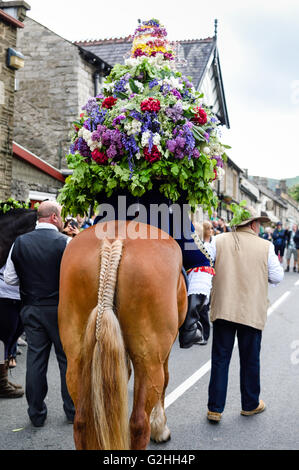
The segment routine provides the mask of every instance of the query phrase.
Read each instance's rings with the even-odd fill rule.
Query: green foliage
[[[29,209],[30,207],[30,203],[28,202],[18,201],[12,198],[10,198],[5,201],[0,201],[0,213],[2,213],[4,214],[13,209],[21,209],[19,208]]]
[[[246,209],[247,201],[243,200],[239,203],[241,204],[232,203],[229,208],[233,213],[234,215],[231,221],[230,220],[230,225],[231,227],[235,226],[248,219],[251,217],[251,213]]]
[[[296,184],[290,188],[288,192],[290,196],[298,202],[299,202],[299,184]]]

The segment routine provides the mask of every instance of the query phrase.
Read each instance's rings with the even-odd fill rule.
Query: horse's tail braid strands
[[[99,282],[97,314],[95,328],[96,342],[93,355],[91,376],[92,384],[92,401],[96,435],[102,450],[120,450],[129,449],[128,390],[127,391],[128,377],[125,348],[119,321],[114,312],[114,300],[118,269],[122,255],[123,245],[120,240],[116,240],[112,243],[105,239],[102,244],[101,255],[101,262]]]

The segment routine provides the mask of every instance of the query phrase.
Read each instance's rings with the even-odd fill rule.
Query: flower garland
[[[217,199],[210,184],[223,173],[223,162],[226,158],[225,150],[230,147],[220,144],[217,127],[220,123],[209,107],[205,106],[202,94],[196,91],[189,78],[184,76],[174,68],[175,61],[165,41],[163,53],[159,53],[165,34],[165,28],[156,20],[149,20],[137,28],[131,57],[125,61],[125,65],[117,64],[106,79],[102,93],[88,100],[79,119],[73,123],[72,144],[67,159],[69,167],[74,170],[72,175],[68,177],[59,197],[59,201],[69,213],[86,213],[88,208],[99,204],[103,195],[110,196],[115,192],[125,188],[134,196],[140,196],[151,189],[155,181],[160,181],[160,191],[174,203],[182,194],[193,210],[200,203],[204,210],[211,211],[217,204]],[[142,44],[146,44],[155,54],[141,48]],[[139,48],[143,53],[137,53]]]

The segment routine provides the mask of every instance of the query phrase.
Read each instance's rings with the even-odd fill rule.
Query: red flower
[[[108,162],[108,158],[106,154],[101,152],[97,149],[95,149],[92,153],[92,158],[98,165],[104,164]]]
[[[160,101],[151,97],[141,103],[141,110],[144,112],[148,111],[149,112],[158,112],[161,108]]]
[[[136,58],[137,57],[143,56],[147,55],[141,50],[143,49],[137,48],[134,52],[133,56]]]
[[[105,98],[102,104],[102,108],[104,108],[111,109],[116,103],[117,102],[117,98],[115,98],[111,96],[106,98]]]
[[[191,120],[197,124],[202,125],[204,125],[207,121],[207,116],[206,112],[203,108],[197,107],[195,109],[196,113],[194,117]]]
[[[161,154],[158,149],[156,145],[153,145],[152,150],[150,153],[148,147],[144,148],[144,154],[145,158],[148,162],[153,163],[156,161],[161,159]]]

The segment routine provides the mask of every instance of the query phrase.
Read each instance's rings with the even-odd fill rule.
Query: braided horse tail
[[[114,298],[118,269],[122,255],[123,245],[119,239],[111,243],[104,238],[102,245],[98,297],[98,304],[89,317],[84,340],[84,351],[90,350],[91,362],[91,403],[94,427],[98,444],[102,450],[124,450],[130,448],[129,437],[128,402],[128,375],[125,349],[120,325],[117,317],[114,312]],[[89,349],[94,345],[93,352]]]

